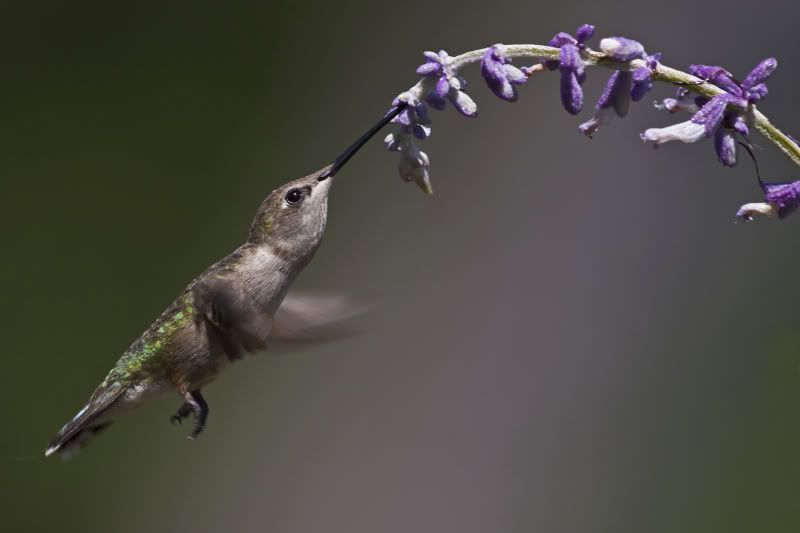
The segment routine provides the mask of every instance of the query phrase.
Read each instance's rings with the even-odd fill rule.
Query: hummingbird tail
[[[65,424],[55,437],[50,441],[44,455],[49,456],[57,452],[64,459],[72,458],[95,435],[110,425],[111,421],[103,416],[127,389],[117,385],[106,387],[101,385],[95,392],[87,403],[72,420]]]
[[[61,441],[54,439],[47,448],[45,455],[46,457],[56,452],[63,460],[69,460],[75,457],[87,444],[92,438],[110,425],[111,421],[104,422],[92,425],[81,430],[68,439]]]

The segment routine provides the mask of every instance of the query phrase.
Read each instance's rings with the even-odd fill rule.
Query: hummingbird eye
[[[290,190],[286,193],[285,198],[286,202],[290,205],[298,205],[303,199],[305,195],[304,190],[297,188],[295,188]]]

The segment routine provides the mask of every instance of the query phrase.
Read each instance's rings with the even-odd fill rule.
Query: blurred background
[[[584,114],[571,118],[559,105],[557,75],[537,77],[512,105],[491,96],[475,68],[466,72],[481,117],[467,120],[451,110],[434,115],[433,136],[423,147],[431,156],[435,195],[429,198],[396,176],[396,158],[375,139],[336,177],[326,241],[298,283],[299,288],[348,292],[375,305],[358,323],[360,334],[334,344],[244,361],[204,391],[212,410],[204,437],[191,443],[167,421],[180,402],[170,395],[125,417],[69,464],[42,455],[48,439],[76,412],[116,359],[193,277],[244,240],[254,210],[273,187],[322,167],[384,112],[393,97],[413,83],[422,51],[444,48],[453,54],[495,43],[541,43],[586,21],[598,25],[598,36],[625,34],[664,54],[666,64],[721,63],[742,78],[759,59],[775,54],[781,62],[762,110],[791,133],[800,118],[796,102],[800,68],[796,7],[788,2],[507,2],[488,3],[268,2],[16,2],[3,5],[0,152],[4,362],[0,400],[0,509],[6,531],[121,532],[193,531],[370,532],[622,532],[797,531],[800,526],[800,333],[797,322],[800,218],[734,225],[737,206],[761,198],[749,159],[730,171],[717,163],[711,141],[654,150],[638,141],[638,132],[676,121],[647,103],[673,93],[664,85],[590,142],[575,129],[588,115],[609,72],[590,70]],[[798,169],[757,136],[764,175],[776,180],[797,179]]]

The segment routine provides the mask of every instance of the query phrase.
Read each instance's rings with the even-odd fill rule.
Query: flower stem
[[[787,135],[770,122],[770,120],[753,105],[749,113],[750,120],[755,128],[796,164],[800,166],[800,146]],[[699,94],[710,97],[723,93],[722,89],[690,74],[659,63],[654,74],[655,80],[682,87]],[[505,45],[506,55],[511,58],[558,60],[560,56],[560,50],[555,47],[525,44]],[[581,52],[587,67],[598,66],[615,70],[632,70],[639,67],[647,67],[646,62],[638,58],[628,62],[620,62],[608,59],[602,53],[588,49]],[[448,66],[453,75],[468,65],[480,62],[487,48],[483,48],[454,56]],[[408,91],[420,98],[428,88],[429,80],[424,78]]]

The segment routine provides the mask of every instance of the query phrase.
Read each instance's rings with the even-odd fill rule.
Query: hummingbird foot
[[[204,428],[209,411],[208,405],[202,396],[199,390],[188,392],[184,397],[186,404],[190,408],[193,415],[193,422],[191,434],[186,438],[193,439],[197,438]]]
[[[183,419],[187,418],[192,414],[193,410],[191,405],[186,401],[178,410],[177,412],[170,417],[170,422],[174,425],[178,425],[182,424]]]

